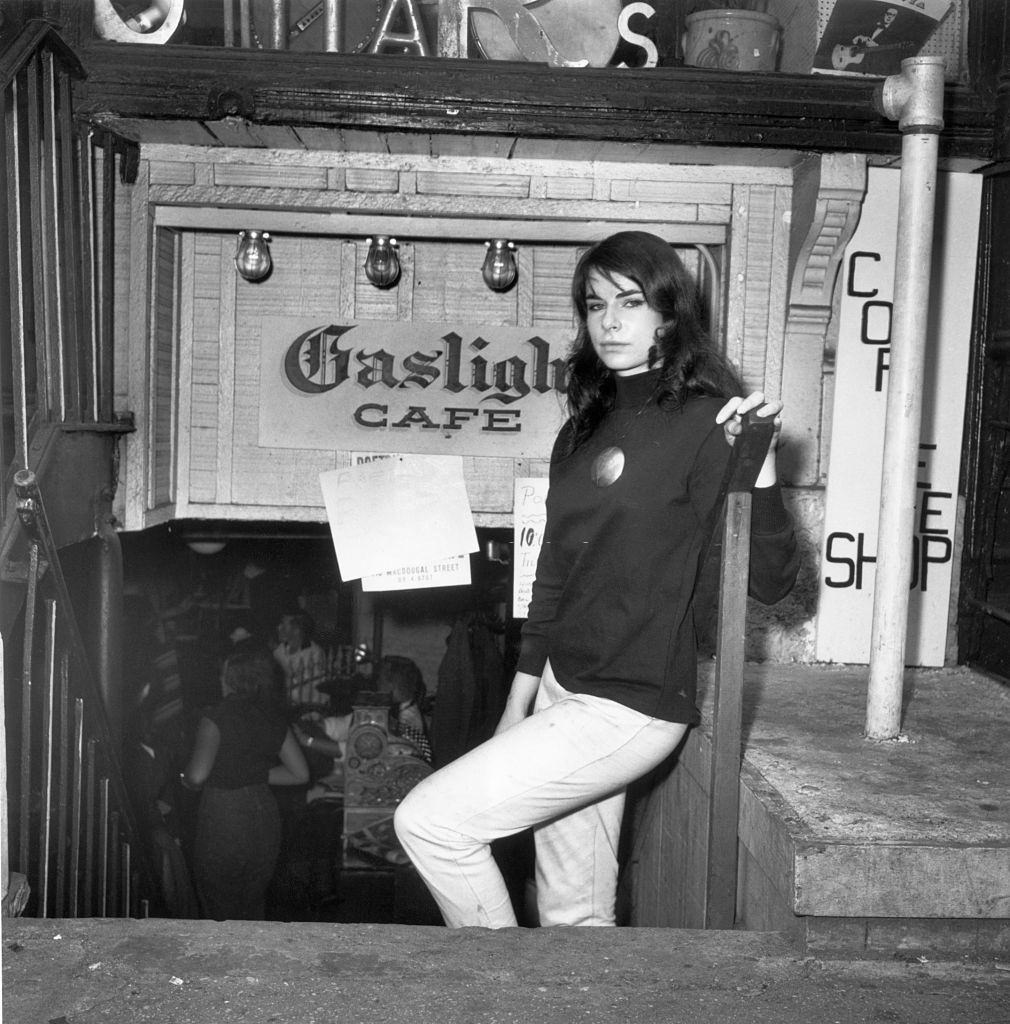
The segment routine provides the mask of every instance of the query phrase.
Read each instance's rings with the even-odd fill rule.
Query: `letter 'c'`
[[[362,426],[372,428],[385,428],[388,424],[386,417],[388,411],[388,407],[384,405],[373,403],[367,403],[357,408],[354,412],[353,417],[356,423]],[[377,421],[370,421],[365,418],[365,413],[369,411],[377,411],[382,418]]]

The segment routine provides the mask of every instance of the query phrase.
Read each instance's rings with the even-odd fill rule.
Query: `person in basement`
[[[238,649],[225,660],[221,676],[224,700],[215,707],[205,710],[199,722],[194,746],[186,767],[180,776],[184,788],[201,789],[193,851],[196,888],[204,917],[216,920],[240,919],[261,920],[265,917],[265,896],[277,862],[281,838],[281,821],[276,797],[269,787],[306,785],[309,775],[306,761],[274,693],[274,668],[269,650],[258,646]]]
[[[695,702],[697,651],[695,620],[696,581],[732,444],[750,410],[781,427],[781,404],[755,392],[744,398],[737,376],[704,334],[694,282],[668,243],[643,231],[615,233],[588,250],[577,263],[572,288],[579,329],[569,361],[568,419],[552,450],[545,531],[516,673],[502,718],[493,738],[424,779],[401,801],[394,820],[398,838],[434,897],[448,926],[509,927],[518,921],[489,848],[492,840],[534,828],[537,906],[540,925],[615,925],[618,844],[626,787],[669,757],[699,715]],[[793,529],[777,483],[773,440],[753,497],[750,594],[769,604],[789,592],[799,568]]]

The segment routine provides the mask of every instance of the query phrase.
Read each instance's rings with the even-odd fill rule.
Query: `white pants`
[[[542,925],[614,925],[619,837],[626,787],[660,763],[676,749],[688,726],[654,719],[605,698],[570,693],[559,685],[548,664],[542,676],[533,715],[424,779],[403,799],[394,816],[397,836],[435,898],[448,926],[509,927],[517,923],[505,883],[489,849],[490,841],[534,827],[539,918]]]

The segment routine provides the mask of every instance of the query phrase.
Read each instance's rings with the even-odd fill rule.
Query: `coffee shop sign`
[[[317,322],[293,332],[291,319],[267,318],[262,330],[259,446],[268,447],[546,457],[562,418],[566,365],[564,356],[571,332],[503,326],[468,328],[434,324],[365,322],[321,325]]]

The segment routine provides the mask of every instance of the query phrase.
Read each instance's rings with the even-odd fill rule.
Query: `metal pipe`
[[[325,0],[324,15],[324,51],[329,52],[338,52],[340,48],[340,40],[342,25],[340,6],[341,0]]]
[[[897,739],[900,731],[916,490],[917,456],[920,439],[927,317],[928,313],[939,134],[943,126],[943,59],[934,57],[914,57],[902,61],[902,73],[885,79],[878,91],[877,103],[882,115],[898,121],[903,134],[890,357],[877,548],[866,720],[866,738],[877,740]]]
[[[235,22],[233,0],[222,0],[223,8],[223,38],[225,47],[234,47],[235,43]]]
[[[252,44],[250,0],[239,0],[239,20],[240,46],[246,49],[251,48]]]
[[[272,50],[287,50],[290,14],[289,16],[289,0],[272,0],[271,10],[270,37]]]

